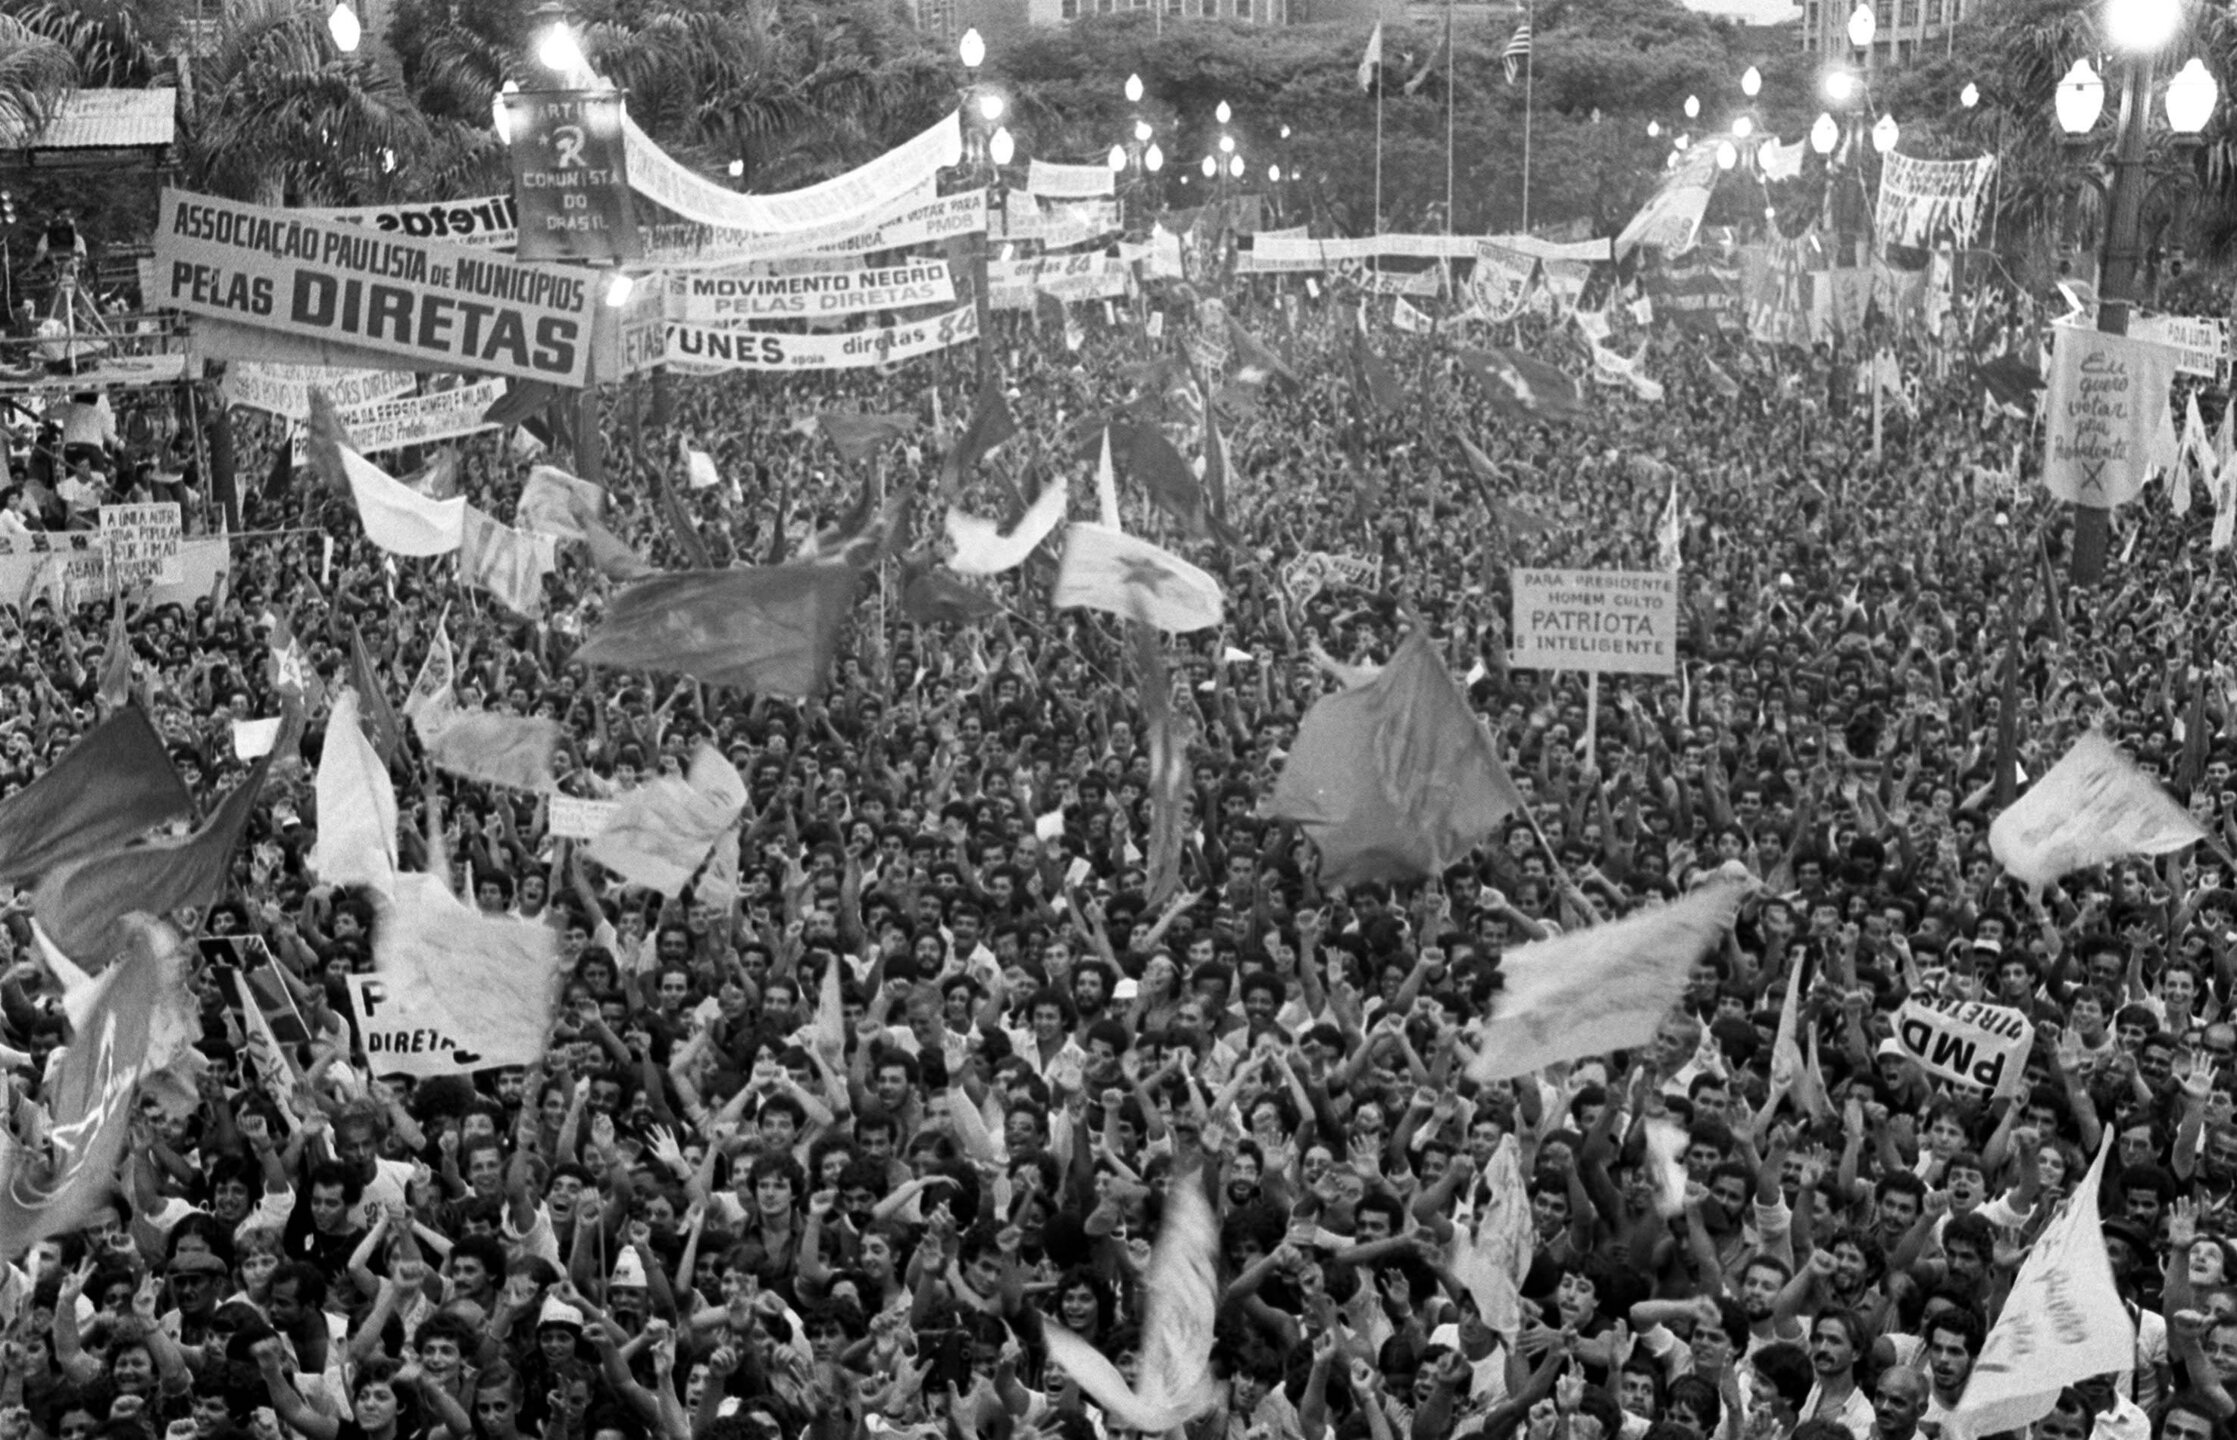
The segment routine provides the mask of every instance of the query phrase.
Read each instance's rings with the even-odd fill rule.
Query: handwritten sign
[[[2059,500],[2097,508],[2112,508],[2131,501],[2141,491],[2149,466],[2172,466],[2177,450],[2169,400],[2177,353],[2166,345],[2090,330],[2063,328],[2057,330],[2049,384],[2044,477],[2046,489]]]
[[[175,502],[102,506],[98,515],[113,581],[120,590],[155,584],[177,584],[184,578],[181,561],[182,525],[180,506]]]
[[[1514,638],[1509,661],[1515,668],[1676,675],[1678,618],[1677,576],[1666,572],[1516,570],[1513,579]]]
[[[586,840],[596,839],[609,823],[617,802],[586,799],[555,794],[549,797],[548,830],[553,837]]]

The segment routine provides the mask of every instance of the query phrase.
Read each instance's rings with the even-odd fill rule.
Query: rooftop
[[[136,90],[86,89],[70,93],[47,124],[28,137],[21,129],[0,123],[0,149],[118,149],[167,146],[175,139],[176,91],[169,88]]]

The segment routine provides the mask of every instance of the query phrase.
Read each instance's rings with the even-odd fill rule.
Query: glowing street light
[[[1218,146],[1222,154],[1232,154],[1235,150],[1235,141],[1231,135],[1224,134],[1219,137]]]
[[[328,16],[328,29],[337,49],[346,54],[354,53],[358,48],[362,38],[362,25],[354,9],[344,0],[340,0]]]
[[[1005,99],[998,93],[989,91],[978,95],[976,104],[983,120],[990,125],[997,123],[1001,118],[1005,109]]]
[[[1839,124],[1830,113],[1821,113],[1810,132],[1810,142],[1813,150],[1822,157],[1830,155],[1839,143],[1840,135]]]
[[[1153,132],[1151,125],[1147,122],[1139,120],[1135,122],[1133,133],[1135,140],[1140,143],[1145,143],[1149,141]]]
[[[578,76],[588,69],[588,62],[572,26],[562,14],[550,22],[539,36],[537,51],[538,62],[547,70],[561,76],[570,77]]]
[[[1981,93],[1976,83],[1969,82],[1964,88],[1960,96],[1960,104],[1967,109],[1976,108],[1981,101]]]
[[[1151,143],[1144,154],[1144,167],[1151,173],[1157,173],[1161,171],[1165,160],[1164,153],[1158,145]]]
[[[2095,126],[2103,110],[2105,95],[2104,82],[2085,56],[2077,59],[2072,67],[2060,81],[2054,96],[2054,107],[2059,125],[2068,136],[2079,137],[2088,134]]]
[[[1115,144],[1110,148],[1107,157],[1107,166],[1114,174],[1123,173],[1127,165],[1127,154],[1123,145]]]
[[[1229,103],[1223,100],[1218,105],[1215,112],[1215,117],[1218,124],[1225,125],[1232,121],[1232,111]]]
[[[958,47],[959,57],[968,71],[976,72],[985,61],[986,45],[979,31],[974,27],[966,30],[960,39]]]
[[[1727,139],[1719,142],[1716,152],[1716,162],[1719,169],[1728,171],[1734,169],[1739,157],[1737,148]]]
[[[1894,150],[1900,137],[1900,128],[1891,113],[1881,117],[1872,131],[1872,141],[1877,152],[1884,155]]]
[[[1218,161],[1211,155],[1207,154],[1201,161],[1201,172],[1206,179],[1214,178],[1218,171]]]
[[[1875,14],[1869,0],[1860,0],[1847,21],[1847,33],[1853,48],[1861,51],[1870,49],[1877,34],[1877,23]]]
[[[1230,174],[1237,180],[1242,179],[1245,173],[1245,162],[1243,157],[1238,154],[1230,157]]]
[[[2182,0],[2117,0],[2105,6],[2105,27],[2107,40],[2115,49],[2133,54],[2151,54],[2164,49],[2175,37],[2182,24]]]
[[[2165,106],[2171,130],[2179,136],[2196,136],[2202,132],[2219,99],[2219,86],[2200,58],[2193,56],[2169,83],[2165,99]]]
[[[1647,134],[1650,139],[1659,139],[1663,131],[1658,120],[1650,120],[1647,130]]]
[[[1698,118],[1701,112],[1701,103],[1696,95],[1689,95],[1684,103],[1684,114],[1689,120]]]
[[[1845,108],[1853,102],[1858,90],[1858,82],[1854,73],[1844,68],[1835,68],[1827,72],[1823,78],[1821,88],[1827,101],[1835,106]]]
[[[1005,126],[996,129],[989,142],[989,157],[995,166],[1007,166],[1014,156],[1015,146],[1013,138]]]
[[[1124,91],[1127,101],[1131,104],[1139,104],[1143,98],[1144,90],[1143,82],[1138,74],[1130,74],[1125,84]]]
[[[1741,79],[1741,86],[1744,96],[1750,99],[1756,98],[1760,93],[1763,82],[1759,69],[1752,65],[1744,73]]]
[[[1754,122],[1751,116],[1741,115],[1734,119],[1731,129],[1735,139],[1744,141],[1752,136],[1754,129]]]

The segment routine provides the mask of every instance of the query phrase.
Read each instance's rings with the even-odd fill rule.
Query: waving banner
[[[773,195],[742,194],[698,175],[669,156],[625,114],[621,125],[630,186],[641,195],[692,222],[766,235],[805,231],[865,215],[935,180],[940,170],[957,164],[963,154],[960,112],[953,112],[911,140],[860,167],[813,186]]]
[[[482,417],[505,392],[504,381],[491,379],[419,396],[409,396],[377,401],[336,411],[359,453],[372,454],[479,433],[500,428]],[[309,437],[298,431],[293,440],[296,463],[306,463]]]
[[[1875,235],[1879,246],[1932,246],[1943,230],[1953,231],[1958,246],[1970,245],[1977,228],[1979,203],[1996,164],[1994,155],[1963,161],[1928,161],[1892,152],[1886,156],[1875,214]]]
[[[412,372],[399,370],[341,370],[325,367],[240,360],[229,364],[220,388],[228,405],[245,406],[299,422],[309,417],[309,388],[316,386],[324,391],[337,410],[345,413],[358,406],[411,393],[416,381]]]
[[[305,209],[297,213],[322,220],[363,226],[391,234],[477,248],[512,250],[517,241],[517,212],[511,195],[497,195],[457,201],[422,204]]]
[[[153,244],[157,290],[146,302],[277,332],[402,357],[413,369],[476,371],[580,387],[588,366],[593,300],[589,273],[522,264],[486,251],[373,233],[362,226],[306,219],[299,213],[168,189],[163,191]]]
[[[1672,255],[1691,249],[1695,243],[1719,172],[1714,146],[1702,145],[1689,150],[1614,242],[1617,255],[1621,256],[1641,245],[1653,245]]]
[[[2023,1011],[1987,1003],[1915,996],[1905,1001],[1895,1017],[1894,1038],[1913,1061],[1935,1077],[2004,1097],[2017,1094],[2024,1081],[2024,1067],[2034,1034],[2032,1022]]]
[[[1051,163],[1036,159],[1030,162],[1026,191],[1036,197],[1062,200],[1087,199],[1110,196],[1115,193],[1115,173],[1104,163],[1075,165]]]
[[[1034,308],[1036,293],[1045,293],[1067,303],[1115,297],[1126,293],[1128,270],[1123,261],[1100,253],[1086,252],[1015,260],[995,260],[988,263],[989,304],[994,310],[1026,310]]]
[[[976,306],[967,304],[923,320],[880,329],[816,335],[717,329],[674,322],[667,326],[666,352],[670,363],[687,372],[730,369],[807,371],[870,368],[930,354],[979,337]]]
[[[784,274],[689,274],[670,277],[668,317],[689,324],[719,326],[742,320],[806,318],[952,303],[956,295],[947,262],[935,259],[873,269],[816,271]]]
[[[1518,316],[1527,300],[1540,263],[1536,257],[1523,254],[1497,242],[1486,240],[1478,242],[1470,278],[1467,284],[1467,296],[1472,306],[1484,318],[1494,323],[1504,323]]]
[[[988,223],[987,193],[983,188],[940,198],[933,183],[926,182],[867,214],[808,229],[774,236],[680,219],[645,226],[648,262],[669,270],[724,268],[809,255],[864,255],[985,231]]]

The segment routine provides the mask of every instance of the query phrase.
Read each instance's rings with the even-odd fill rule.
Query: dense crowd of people
[[[1148,904],[1145,717],[1116,623],[1048,605],[1049,558],[982,584],[1002,611],[971,627],[906,619],[890,562],[862,600],[824,694],[800,704],[569,664],[613,587],[565,548],[542,625],[456,587],[450,562],[385,557],[310,475],[256,496],[219,595],[134,616],[135,690],[204,805],[241,779],[232,722],[277,713],[270,628],[283,612],[329,690],[348,682],[354,630],[398,702],[442,625],[459,650],[458,704],[561,721],[563,794],[611,797],[715,744],[748,780],[735,904],[624,887],[548,831],[548,801],[397,764],[410,860],[448,856],[459,895],[557,931],[568,978],[541,1064],[410,1082],[369,1072],[339,978],[372,965],[378,907],[307,867],[318,819],[306,763],[276,769],[222,902],[175,920],[208,957],[272,956],[302,1008],[301,1082],[275,1093],[214,970],[206,972],[201,1103],[142,1109],[113,1199],[82,1229],[33,1247],[0,1295],[0,1440],[139,1436],[604,1440],[889,1435],[1119,1440],[1125,1429],[1046,1356],[1053,1320],[1141,1379],[1146,1267],[1175,1186],[1201,1187],[1218,1219],[1215,1403],[1186,1427],[1197,1440],[1912,1440],[1978,1440],[1952,1414],[2023,1256],[2110,1134],[2102,1230],[2137,1337],[2132,1365],[2067,1384],[2041,1440],[2222,1440],[2237,1372],[2237,1018],[2230,1015],[2237,882],[2208,850],[2080,874],[2036,897],[2002,878],[1988,852],[2003,656],[2018,654],[2019,766],[2035,776],[2093,727],[2173,784],[2205,667],[2206,762],[2181,799],[2234,841],[2226,567],[2154,491],[2117,516],[2110,576],[2083,597],[2060,586],[2066,523],[2033,488],[2028,426],[1988,416],[1964,360],[1895,338],[1913,395],[1885,407],[1877,457],[1854,341],[1772,352],[1736,336],[1657,329],[1647,364],[1666,400],[1593,387],[1581,418],[1495,408],[1447,336],[1373,335],[1406,394],[1378,408],[1349,360],[1356,305],[1258,279],[1227,302],[1298,374],[1222,394],[1233,546],[1183,545],[1227,590],[1224,627],[1167,641],[1190,746],[1182,893]],[[710,452],[723,483],[683,493],[716,565],[794,554],[874,481],[922,497],[905,549],[937,545],[940,464],[980,387],[967,349],[885,373],[680,379],[608,397],[610,523],[660,568],[687,563],[652,479],[685,442]],[[1412,884],[1326,885],[1299,829],[1261,813],[1305,710],[1425,625],[1530,805],[1447,873]],[[1489,1084],[1467,1075],[1506,951],[1657,904],[1732,865],[1759,883],[1650,1046]],[[1197,451],[1186,368],[1153,366],[1186,326],[1179,306],[1166,341],[1093,322],[1079,350],[1022,316],[985,344],[1019,425],[961,499],[986,515],[1061,474],[1090,514],[1094,417],[1131,402]],[[1518,564],[1650,570],[1673,478],[1683,507],[1683,664],[1670,678],[1545,674],[1506,665],[1508,573]],[[44,595],[0,610],[0,791],[25,785],[98,717],[108,606],[58,616]],[[1895,1007],[1919,994],[1995,1000],[2033,1018],[2025,1086],[1996,1100],[1933,1081],[1888,1041]],[[24,1098],[67,1031],[19,901],[0,921],[0,1035]],[[852,465],[799,418],[835,408],[908,415],[915,433]],[[486,438],[464,445],[468,497],[509,516],[526,462]],[[1773,1066],[1772,1034],[1795,967],[1819,1086]],[[1373,562],[1373,580],[1292,594],[1284,571],[1315,551]],[[1582,371],[1569,330],[1535,315],[1490,338]],[[1665,1205],[1648,1126],[1681,1128],[1682,1192]],[[264,475],[255,423],[240,421],[241,474]],[[1497,483],[1471,479],[1460,436],[1491,457]],[[1182,544],[1130,493],[1127,523]],[[815,1018],[835,966],[844,1026]],[[312,713],[294,758],[316,761],[324,715]]]

